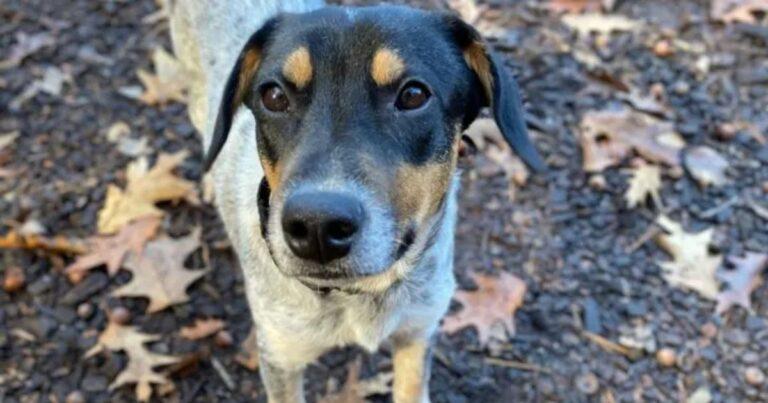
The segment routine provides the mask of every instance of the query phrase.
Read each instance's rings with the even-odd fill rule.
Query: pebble
[[[99,375],[88,375],[82,380],[81,387],[87,392],[98,392],[103,391],[107,389],[108,383],[106,377]]]
[[[78,391],[73,391],[68,394],[65,399],[65,403],[86,403],[86,400],[82,392]]]
[[[752,351],[748,351],[743,354],[741,358],[742,362],[746,364],[751,365],[757,364],[760,360],[760,355],[757,353]]]
[[[703,336],[708,339],[712,339],[716,337],[718,332],[718,328],[715,324],[711,322],[708,322],[702,326],[701,329],[702,336]]]
[[[602,330],[602,325],[600,315],[600,307],[596,300],[592,298],[587,298],[584,302],[583,306],[584,312],[584,323],[586,330],[592,333],[600,334]]]
[[[60,300],[60,303],[67,305],[74,305],[83,302],[106,287],[109,281],[107,276],[103,273],[96,272],[88,276],[81,282],[64,294]]]
[[[733,329],[725,333],[725,339],[728,343],[738,347],[742,347],[749,344],[749,336],[744,330],[738,329]]]
[[[765,374],[757,367],[752,366],[747,368],[744,372],[744,376],[747,383],[753,386],[758,386],[762,385],[765,381]]]
[[[592,373],[586,373],[576,378],[576,386],[580,392],[589,395],[593,395],[598,391],[599,387],[599,382],[596,376]]]
[[[117,306],[110,311],[108,317],[109,315],[110,320],[116,323],[123,325],[129,323],[131,319],[131,315],[130,311],[126,308],[121,306]]]
[[[221,330],[216,333],[214,340],[215,344],[219,347],[224,348],[232,346],[233,342],[234,342],[231,333],[225,330]]]
[[[80,318],[85,319],[89,319],[93,314],[94,310],[92,305],[88,303],[81,303],[77,308],[77,313]]]
[[[675,94],[679,95],[683,95],[687,94],[690,90],[690,86],[687,82],[683,81],[678,81],[673,84],[672,90]]]
[[[663,367],[671,367],[675,365],[677,359],[676,352],[669,348],[662,348],[656,353],[656,358],[659,364]]]

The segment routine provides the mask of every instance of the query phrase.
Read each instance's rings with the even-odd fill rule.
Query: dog
[[[205,167],[213,179],[216,203],[243,270],[248,300],[255,322],[260,352],[260,372],[270,402],[303,402],[303,368],[336,346],[357,345],[373,353],[385,342],[392,343],[394,371],[394,402],[429,402],[430,342],[454,294],[453,249],[458,187],[457,158],[463,130],[488,106],[505,138],[524,162],[538,172],[546,167],[526,132],[518,86],[478,32],[455,15],[397,6],[325,7],[316,0],[186,0],[175,3],[170,24],[175,52],[190,73],[189,113],[206,146]]]

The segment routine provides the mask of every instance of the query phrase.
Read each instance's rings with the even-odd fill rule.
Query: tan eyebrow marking
[[[282,71],[285,78],[293,83],[300,89],[304,88],[311,82],[313,74],[313,68],[309,51],[304,45],[291,53],[285,60]]]
[[[371,75],[375,83],[379,86],[385,86],[393,83],[405,72],[405,64],[401,57],[393,50],[386,48],[380,48],[374,55],[371,67]]]

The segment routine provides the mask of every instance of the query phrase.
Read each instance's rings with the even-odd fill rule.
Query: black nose
[[[290,196],[283,207],[282,224],[285,239],[288,245],[295,255],[301,258],[324,264],[347,255],[352,247],[359,229],[363,225],[364,215],[362,204],[355,198],[342,194],[327,192],[311,192]]]

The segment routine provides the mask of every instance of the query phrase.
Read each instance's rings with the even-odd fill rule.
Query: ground
[[[480,170],[482,156],[463,162],[455,272],[463,289],[473,288],[468,272],[509,272],[525,280],[528,289],[523,306],[516,313],[516,334],[492,351],[479,346],[475,329],[437,336],[431,388],[434,402],[537,401],[683,401],[697,390],[709,390],[714,401],[768,401],[768,383],[748,383],[744,370],[753,366],[768,374],[768,285],[753,291],[751,311],[738,307],[716,316],[714,302],[666,283],[657,262],[671,259],[652,240],[641,242],[659,211],[652,203],[629,210],[624,199],[628,176],[626,169],[611,167],[598,176],[584,172],[577,129],[583,113],[619,103],[608,82],[623,81],[645,93],[660,88],[668,102],[671,120],[688,145],[708,145],[730,161],[726,185],[703,188],[687,174],[664,176],[663,211],[691,231],[714,227],[713,252],[735,257],[746,251],[767,252],[768,220],[744,201],[765,205],[768,200],[768,146],[746,131],[723,134],[723,123],[749,121],[764,135],[768,126],[768,26],[759,24],[724,24],[710,21],[708,1],[619,1],[614,11],[649,25],[638,31],[614,33],[607,42],[579,39],[537,2],[495,0],[485,3],[487,18],[506,30],[493,44],[518,75],[535,140],[551,169],[546,175],[534,175],[510,197],[508,178]],[[76,1],[9,0],[0,5],[0,58],[8,55],[18,33],[50,32],[55,42],[24,59],[18,66],[0,70],[0,133],[20,131],[9,161],[21,173],[0,181],[0,235],[18,223],[37,221],[47,233],[82,238],[93,235],[108,183],[124,183],[124,168],[131,160],[105,139],[104,130],[120,119],[149,140],[150,155],[186,149],[193,153],[180,170],[190,180],[200,180],[201,147],[181,103],[150,107],[118,93],[118,88],[137,85],[136,68],[151,69],[149,54],[157,45],[170,45],[164,24],[141,21],[157,10],[154,1]],[[122,305],[142,331],[164,335],[152,351],[192,357],[192,364],[170,375],[177,389],[166,398],[179,401],[247,401],[266,398],[258,375],[235,362],[236,347],[251,327],[239,268],[212,206],[163,205],[170,214],[162,226],[173,236],[185,235],[196,225],[202,226],[205,247],[189,258],[188,267],[210,266],[214,270],[190,288],[191,301],[151,315],[144,314],[145,300],[108,297],[109,291],[131,278],[125,271],[111,279],[97,271],[74,287],[60,271],[70,258],[31,251],[0,251],[0,268],[22,267],[27,285],[17,293],[0,292],[0,402],[62,401],[75,390],[91,401],[131,401],[133,387],[107,388],[127,360],[119,353],[82,358],[108,320],[105,312]],[[351,348],[329,353],[309,369],[306,391],[310,401],[326,394],[330,379],[343,384],[350,361],[363,356],[362,378],[391,369],[390,353],[384,351],[372,356]],[[191,342],[175,336],[176,329],[200,317],[224,318],[236,344],[222,348],[212,341]],[[42,92],[20,103],[17,96],[52,65],[70,76],[59,96]],[[587,336],[594,333],[613,343],[634,329],[650,329],[651,346],[636,356],[621,354]],[[675,365],[663,368],[653,352],[664,347],[676,353]],[[590,69],[578,52],[577,40],[596,55],[600,66]],[[668,56],[653,44],[666,37],[678,51]],[[211,362],[218,360],[235,383],[229,388]],[[709,65],[702,69],[700,56],[707,55]]]

